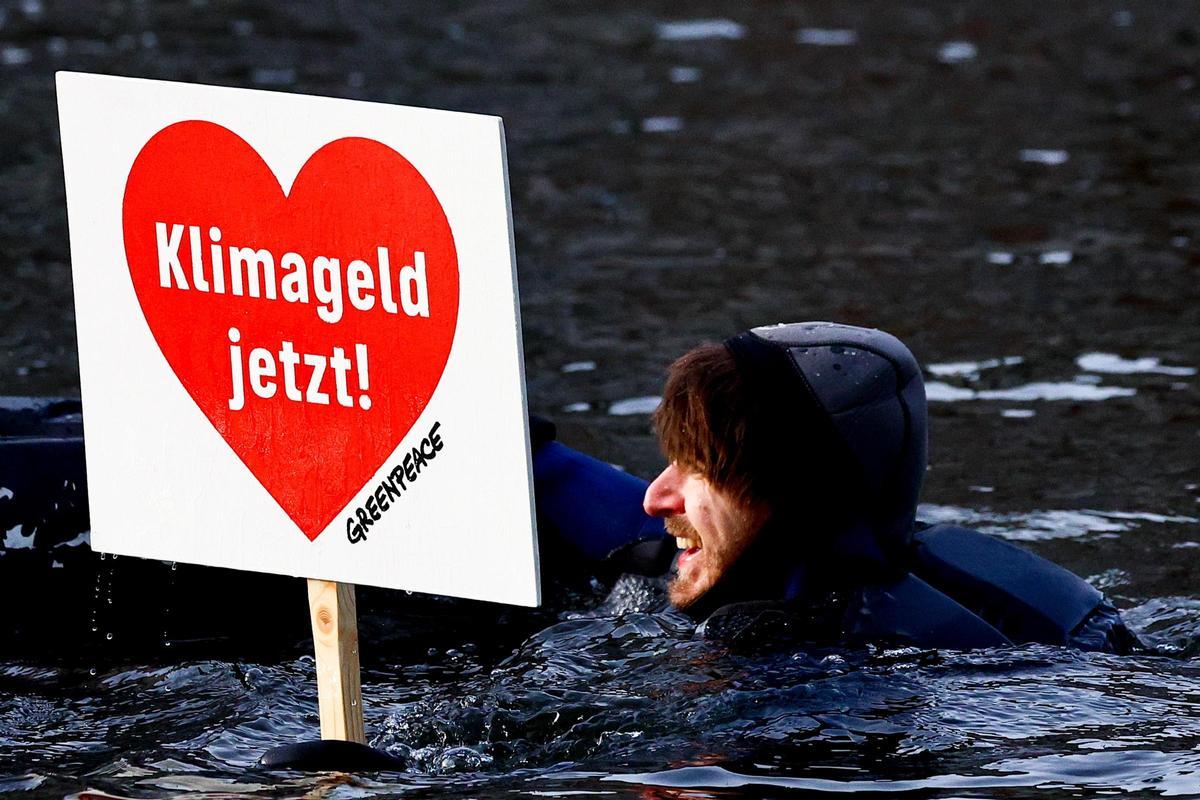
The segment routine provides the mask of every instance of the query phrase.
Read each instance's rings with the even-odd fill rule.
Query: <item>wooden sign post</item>
[[[93,549],[102,552],[307,578],[323,738],[364,742],[354,586],[364,585],[528,606],[541,600],[514,246],[503,123],[496,117],[337,99],[76,73],[58,73],[57,83],[75,295]]]
[[[359,658],[359,644],[356,617],[355,587],[351,584],[313,579],[308,579],[308,593],[315,654],[321,734],[322,739],[365,743]]]

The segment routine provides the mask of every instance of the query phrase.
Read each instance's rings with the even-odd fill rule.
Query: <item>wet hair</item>
[[[716,487],[741,502],[776,504],[770,480],[778,471],[767,442],[762,399],[749,389],[730,351],[722,344],[704,343],[687,352],[670,365],[661,403],[652,419],[665,456],[682,468],[699,474]]]

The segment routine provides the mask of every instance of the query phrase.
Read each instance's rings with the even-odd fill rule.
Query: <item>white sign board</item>
[[[540,601],[515,263],[502,121],[493,117],[308,96],[59,72],[58,92],[75,296],[93,545],[98,551],[527,605]]]

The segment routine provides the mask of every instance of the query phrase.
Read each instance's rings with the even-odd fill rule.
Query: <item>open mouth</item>
[[[681,565],[698,555],[703,548],[700,536],[690,524],[683,518],[672,518],[667,520],[667,528],[669,533],[674,536],[678,549],[683,551],[678,558],[678,564]]]

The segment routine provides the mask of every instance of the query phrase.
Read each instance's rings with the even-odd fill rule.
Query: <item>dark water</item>
[[[408,772],[351,779],[264,773],[251,766],[265,748],[316,734],[312,665],[299,636],[267,647],[252,637],[130,654],[118,639],[0,653],[0,792],[49,798],[93,788],[127,796],[227,795],[648,796],[868,796],[1001,797],[1200,796],[1200,385],[1200,85],[1200,23],[1194,3],[904,3],[608,4],[595,8],[519,2],[364,6],[352,3],[62,3],[28,0],[0,6],[0,393],[75,394],[78,384],[52,71],[75,69],[278,89],[501,114],[508,134],[531,406],[559,421],[561,439],[645,475],[661,466],[640,399],[656,395],[665,362],[696,342],[775,320],[830,319],[885,328],[904,338],[929,370],[933,437],[923,516],[967,523],[1018,541],[1096,581],[1157,650],[1125,659],[1037,647],[969,653],[901,651],[728,652],[632,592],[604,607],[602,591],[560,598],[538,614],[445,603],[444,624],[419,626],[403,598],[364,641],[366,716],[375,743],[408,761]],[[75,610],[84,627],[105,602],[91,562]],[[144,602],[179,614],[194,598],[167,580]],[[46,598],[29,588],[6,598],[6,616],[20,620]],[[23,541],[1,530],[0,583]]]

